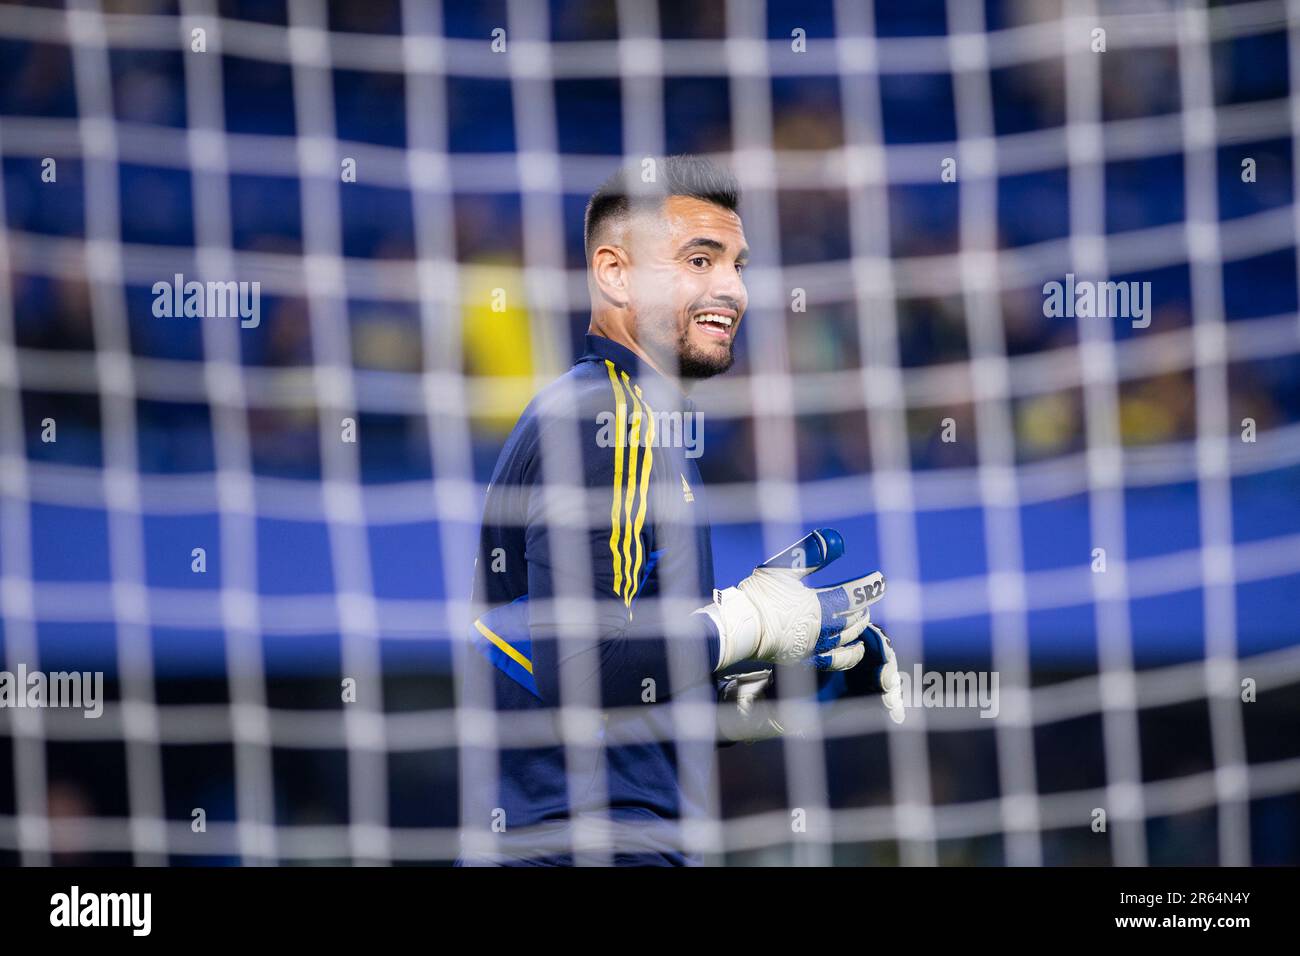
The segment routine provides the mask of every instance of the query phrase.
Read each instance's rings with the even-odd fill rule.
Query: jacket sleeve
[[[594,391],[570,407],[579,411],[539,421],[535,450],[527,470],[528,491],[525,548],[528,571],[529,628],[539,695],[547,702],[558,701],[560,673],[563,668],[566,689],[598,682],[603,707],[667,701],[676,690],[710,681],[718,650],[718,634],[708,616],[687,614],[670,621],[657,601],[643,593],[655,565],[654,418],[639,389],[610,365],[608,389]]]

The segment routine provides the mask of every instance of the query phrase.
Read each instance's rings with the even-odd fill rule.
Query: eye
[[[698,255],[690,258],[688,262],[693,265],[699,264],[697,268],[706,268],[710,262],[706,256]]]
[[[736,262],[736,269],[738,273],[743,273],[747,266],[747,262]]]

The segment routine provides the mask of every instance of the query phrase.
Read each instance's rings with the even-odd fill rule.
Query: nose
[[[741,275],[734,267],[721,266],[713,270],[710,293],[713,298],[720,302],[725,302],[739,313],[743,312],[747,298],[747,293]]]

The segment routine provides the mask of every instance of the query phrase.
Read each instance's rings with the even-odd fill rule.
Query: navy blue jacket
[[[711,601],[714,585],[710,534],[697,458],[703,442],[693,403],[629,350],[601,336],[588,335],[586,353],[569,372],[535,396],[502,448],[487,494],[477,557],[471,638],[478,653],[465,655],[460,706],[490,709],[499,715],[497,746],[469,746],[464,761],[462,827],[471,836],[491,835],[492,853],[464,850],[461,862],[570,863],[575,818],[600,829],[596,843],[617,862],[678,864],[692,862],[681,846],[674,822],[704,810],[714,740],[702,733],[682,734],[667,702],[714,703],[718,634],[709,618],[688,612]],[[589,737],[560,727],[559,703],[598,708],[598,727]]]

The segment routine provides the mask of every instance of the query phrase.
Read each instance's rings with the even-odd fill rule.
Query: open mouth
[[[726,339],[730,337],[736,321],[735,317],[729,314],[713,312],[696,314],[692,322],[706,334],[717,338]]]

